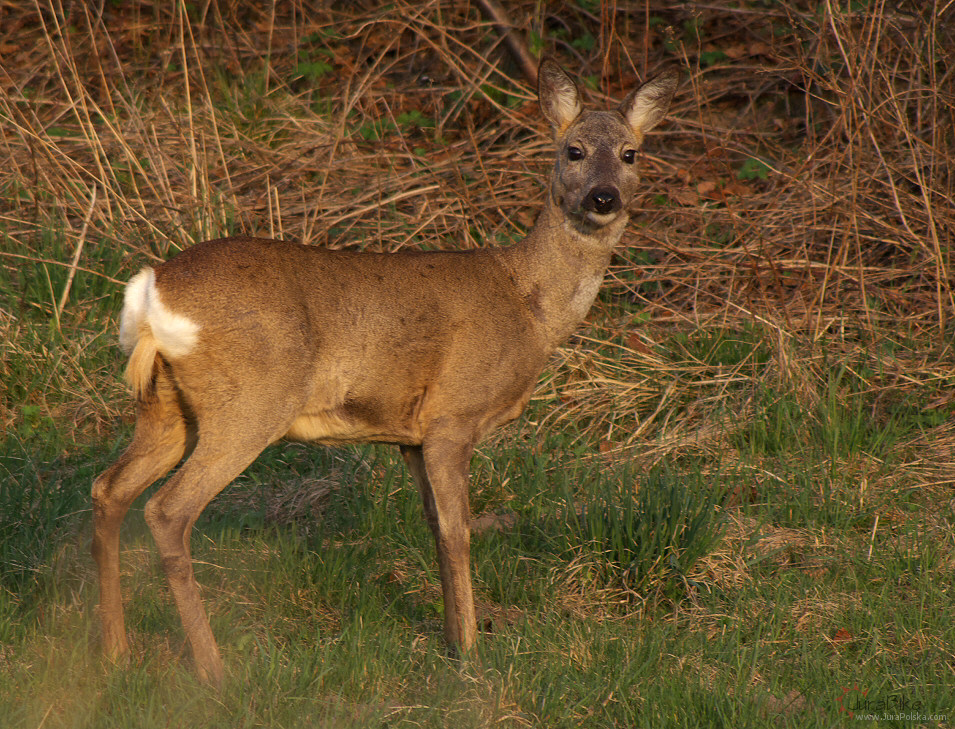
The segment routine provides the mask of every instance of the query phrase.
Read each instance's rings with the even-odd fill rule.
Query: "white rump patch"
[[[173,312],[162,303],[156,283],[154,269],[146,267],[130,280],[126,288],[120,324],[120,345],[127,354],[133,350],[145,327],[149,328],[157,342],[157,348],[163,354],[171,358],[181,357],[189,353],[195,346],[198,339],[199,325],[183,315]]]
[[[130,354],[139,337],[139,328],[144,319],[147,302],[147,289],[154,284],[154,271],[150,268],[145,268],[127,283],[124,298],[124,305],[121,313],[119,338],[121,347],[126,354]]]

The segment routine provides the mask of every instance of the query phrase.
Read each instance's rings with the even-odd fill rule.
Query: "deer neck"
[[[612,252],[622,235],[628,219],[626,214],[603,228],[589,230],[569,219],[549,195],[548,199],[533,228],[524,240],[508,248],[500,250],[502,260],[548,347],[556,347],[574,331],[592,306],[609,264]]]

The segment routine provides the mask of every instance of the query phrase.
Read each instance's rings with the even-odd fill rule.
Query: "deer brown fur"
[[[270,444],[284,437],[330,444],[373,441],[398,444],[422,497],[426,518],[435,538],[445,605],[444,634],[448,643],[466,652],[475,641],[476,623],[470,575],[468,481],[472,449],[489,431],[521,414],[552,351],[573,332],[590,308],[626,223],[639,183],[635,154],[645,135],[664,116],[677,83],[676,73],[663,74],[633,91],[615,111],[582,111],[575,83],[553,62],[543,61],[539,74],[540,105],[556,135],[557,157],[542,211],[527,238],[511,247],[449,252],[368,253],[241,237],[199,243],[158,267],[145,269],[127,285],[119,339],[130,356],[127,372],[139,409],[133,442],[93,484],[94,534],[92,549],[98,568],[104,652],[114,658],[128,653],[120,588],[119,527],[133,499],[182,460],[179,469],[150,499],[144,509],[201,678],[220,684],[225,672],[193,575],[189,535],[203,508]]]

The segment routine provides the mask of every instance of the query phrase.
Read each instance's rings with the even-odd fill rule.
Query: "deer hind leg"
[[[145,506],[145,517],[158,548],[162,566],[192,651],[198,676],[203,680],[219,686],[225,677],[222,660],[200,597],[199,588],[194,576],[190,545],[191,530],[208,503],[245,469],[274,438],[249,424],[267,422],[267,416],[256,418],[257,413],[239,415],[230,409],[216,413],[212,418],[199,418],[199,440],[191,456]]]
[[[144,392],[138,404],[138,414],[133,441],[119,459],[95,480],[92,489],[94,528],[91,551],[98,568],[100,595],[99,613],[102,627],[103,648],[107,657],[114,660],[127,654],[129,649],[125,630],[120,581],[120,526],[131,504],[149,485],[169,471],[195,444],[195,430],[169,375],[168,366],[160,360],[153,385]]]
[[[444,600],[444,633],[446,641],[453,647],[465,652],[471,648],[476,638],[476,619],[470,569],[470,520],[468,490],[469,465],[474,446],[450,440],[436,439],[427,441],[422,447],[412,446],[401,447],[402,454],[418,486],[424,506],[426,518],[435,540]]]

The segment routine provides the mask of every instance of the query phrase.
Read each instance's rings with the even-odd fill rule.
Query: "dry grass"
[[[955,231],[955,84],[942,54],[955,43],[952,9],[936,1],[920,11],[903,11],[878,0],[865,11],[791,0],[722,9],[716,5],[607,2],[591,13],[586,2],[558,14],[532,2],[506,4],[524,42],[558,56],[574,73],[593,80],[595,103],[606,104],[654,69],[677,64],[687,75],[668,122],[648,143],[644,161],[647,195],[588,330],[559,356],[556,374],[539,395],[560,404],[548,417],[582,422],[611,455],[652,445],[651,460],[685,449],[725,449],[728,424],[712,417],[720,408],[758,418],[762,410],[740,391],[739,382],[765,382],[810,402],[833,362],[874,358],[870,390],[932,397],[926,407],[944,407],[952,384],[953,238]],[[71,277],[40,300],[0,303],[6,360],[32,351],[20,322],[29,311],[72,322],[93,338],[112,325],[83,319],[87,303],[70,294],[73,276],[100,277],[118,285],[138,266],[207,237],[235,232],[284,237],[330,246],[457,248],[508,243],[532,224],[550,147],[530,88],[501,35],[476,7],[436,2],[258,9],[210,3],[197,8],[149,3],[92,6],[55,0],[28,7],[0,4],[0,119],[4,128],[0,174],[0,265],[13,281],[22,265],[68,268]],[[771,350],[768,361],[715,365],[666,344],[674,331],[736,331],[743,326],[756,331]],[[108,408],[96,395],[108,382],[75,377],[66,387],[73,411]],[[50,229],[61,229],[69,244],[54,258],[45,242]],[[17,404],[7,395],[4,422],[17,419]]]

